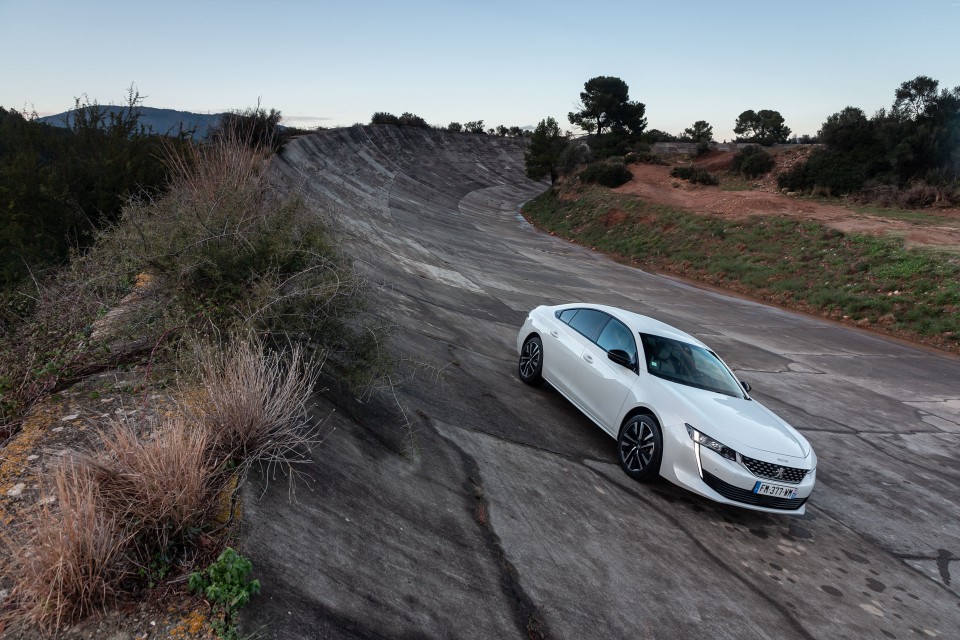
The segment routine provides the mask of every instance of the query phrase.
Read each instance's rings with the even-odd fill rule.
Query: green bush
[[[755,145],[749,145],[740,150],[734,155],[731,167],[733,171],[737,171],[748,177],[754,178],[769,172],[775,165],[774,157],[766,151],[760,147]]]
[[[375,112],[372,117],[370,124],[373,125],[400,125],[400,120],[397,116],[387,112]]]
[[[561,153],[558,160],[558,169],[561,174],[566,175],[571,173],[580,166],[588,164],[593,161],[593,153],[589,145],[583,142],[570,142]]]
[[[27,118],[16,111],[0,108],[0,288],[10,287],[32,274],[35,278],[47,268],[64,264],[72,251],[88,249],[98,230],[115,222],[128,198],[134,194],[156,194],[169,178],[162,159],[166,151],[188,145],[185,140],[150,134],[139,123],[139,96],[133,93],[127,106],[117,111],[85,99],[78,100],[68,128],[60,128]]]
[[[620,186],[628,182],[632,179],[632,173],[622,164],[617,163],[613,164],[598,162],[588,166],[579,176],[581,181],[587,183],[593,183],[612,188]]]
[[[591,136],[588,140],[595,157],[599,159],[614,158],[612,157],[622,156],[628,152],[631,146],[631,137],[624,132],[614,131],[610,131],[598,136]]]
[[[873,173],[872,162],[865,158],[860,159],[856,153],[848,153],[826,149],[820,149],[811,154],[806,162],[785,173],[778,175],[778,186],[792,191],[805,192],[816,189],[832,196],[846,195],[860,191]]]
[[[641,163],[645,164],[664,165],[669,164],[657,154],[648,151],[644,152],[638,151],[628,153],[624,156],[623,160],[625,164]]]
[[[237,638],[236,627],[238,610],[248,603],[251,596],[261,593],[259,580],[246,580],[252,569],[252,563],[246,558],[236,553],[233,549],[228,547],[207,570],[190,574],[188,584],[190,591],[201,595],[212,604],[215,613],[222,617],[222,621],[215,623],[215,629],[222,638]]]
[[[241,141],[252,148],[268,150],[272,152],[278,152],[299,130],[281,126],[282,115],[280,111],[275,109],[266,110],[258,106],[251,108],[230,112],[223,115],[215,127],[212,127],[208,135],[209,140],[216,141],[223,139]]]
[[[709,186],[714,186],[719,185],[719,179],[715,176],[707,171],[691,166],[680,166],[672,169],[670,175],[673,177],[686,180],[694,184],[701,184]]]

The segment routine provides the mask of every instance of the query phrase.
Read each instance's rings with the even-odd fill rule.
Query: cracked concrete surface
[[[329,131],[294,141],[275,162],[275,168],[342,224],[358,269],[377,285],[376,304],[402,328],[391,346],[398,355],[433,364],[442,375],[423,374],[399,386],[397,400],[413,424],[406,429],[398,405],[386,400],[342,407],[328,419],[333,430],[306,470],[311,480],[290,503],[282,481],[247,490],[243,541],[264,591],[243,613],[243,628],[269,638],[499,638],[513,637],[786,638],[955,638],[960,628],[960,593],[956,576],[960,551],[960,360],[627,267],[582,248],[536,232],[517,215],[519,205],[546,187],[523,178],[522,146],[514,140],[383,126]],[[656,317],[704,339],[754,386],[755,395],[808,436],[819,454],[818,484],[804,517],[776,516],[716,505],[664,482],[634,483],[616,467],[614,443],[549,387],[530,389],[516,379],[515,334],[529,308],[575,300],[615,305]]]

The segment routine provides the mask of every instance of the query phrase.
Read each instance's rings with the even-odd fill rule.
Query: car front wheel
[[[524,382],[531,385],[539,385],[542,381],[543,354],[542,347],[542,343],[539,337],[533,335],[522,346],[518,367],[519,378]]]
[[[645,415],[639,415],[631,418],[621,427],[618,438],[618,456],[621,467],[630,476],[639,481],[649,480],[657,476],[659,472],[662,455],[662,434],[659,426],[652,417]]]

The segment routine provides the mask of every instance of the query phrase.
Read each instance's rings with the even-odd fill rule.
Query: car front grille
[[[788,510],[797,510],[805,503],[806,498],[787,499],[755,494],[748,489],[743,489],[730,484],[704,470],[703,479],[706,484],[719,494],[728,499],[736,502],[775,509]]]
[[[800,483],[808,472],[803,469],[786,467],[758,460],[741,455],[741,460],[744,466],[756,476],[758,477],[786,483],[796,484]]]

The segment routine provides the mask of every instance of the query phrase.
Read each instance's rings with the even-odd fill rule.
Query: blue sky
[[[700,118],[712,123],[717,140],[730,139],[735,118],[745,109],[778,109],[796,134],[815,133],[826,117],[850,104],[871,113],[891,104],[896,86],[923,73],[940,81],[942,87],[960,85],[960,0],[835,1],[619,2],[480,2],[448,1],[232,2],[57,2],[0,0],[0,106],[52,114],[72,108],[74,97],[85,94],[101,103],[120,102],[133,82],[149,106],[210,113],[262,104],[283,111],[286,123],[308,127],[367,123],[373,111],[414,112],[434,124],[483,119],[486,125],[532,125],[551,115],[565,128],[586,79],[599,75],[619,76],[629,84],[631,98],[646,104],[649,127],[677,133]]]

